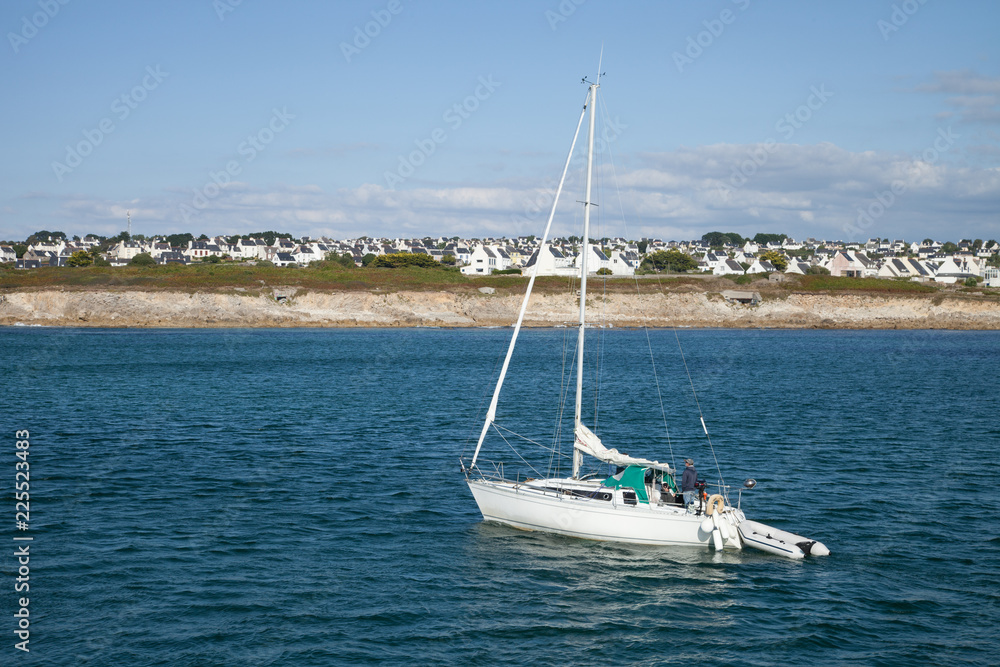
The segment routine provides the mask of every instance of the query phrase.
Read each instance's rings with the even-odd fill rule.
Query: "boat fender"
[[[713,517],[706,517],[701,523],[700,528],[701,532],[706,533],[712,532],[715,526],[714,524]]]
[[[712,531],[712,535],[715,548],[718,551],[722,551],[724,546],[721,531],[717,528]]]
[[[723,497],[719,494],[713,494],[708,500],[707,513],[710,517],[715,512],[723,513],[725,505]]]
[[[710,516],[716,529],[718,529],[724,541],[730,539],[730,532],[728,528],[728,522],[720,512],[717,512]]]

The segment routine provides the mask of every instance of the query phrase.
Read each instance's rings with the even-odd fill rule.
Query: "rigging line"
[[[544,478],[544,476],[522,457],[503,435],[496,426],[495,422],[491,424],[501,437],[504,441],[508,445],[518,458],[540,478]]]
[[[481,401],[477,409],[474,423],[478,423],[482,410],[483,405],[486,401],[486,398],[489,394],[489,385],[496,376],[497,369],[503,356],[502,349],[497,355],[490,377],[491,382],[487,384],[481,397]],[[473,426],[470,430],[469,434],[463,447],[461,458],[463,461],[466,454],[477,427]]]
[[[690,383],[692,392],[699,414],[704,431],[718,471],[720,482],[724,488],[725,485],[722,473],[715,453],[713,444],[707,428],[694,385],[693,380],[689,371],[676,328],[675,326],[673,329],[682,361]]]
[[[640,308],[639,313],[643,323],[642,327],[646,338],[651,361],[652,371],[665,432],[670,458],[670,466],[676,470],[676,466],[669,429],[656,367],[655,359],[650,337],[648,323],[644,310]],[[620,185],[617,179],[617,171],[615,165],[611,141],[607,141],[606,145],[608,150],[608,157],[611,167],[612,177],[615,185],[625,236],[628,237],[628,226],[623,207]],[[642,297],[638,277],[633,272],[633,280],[638,296]],[[600,101],[604,108],[605,117],[611,116],[606,108],[606,100],[601,96]],[[641,213],[636,212],[640,219],[641,228]]]
[[[543,449],[554,452],[560,456],[566,458],[570,458],[569,456],[555,451],[555,450],[527,437],[520,434],[508,428],[494,422],[495,428],[500,429],[527,442],[535,445]]]
[[[556,427],[553,439],[553,447],[562,457],[561,450],[561,435],[565,409],[565,405],[569,384],[569,377],[566,372],[566,355],[568,347],[569,335],[569,329],[564,329],[562,351],[562,369],[560,381],[559,406],[557,413]],[[552,473],[554,456],[550,458],[549,469]],[[556,466],[555,471],[557,477],[560,467]]]

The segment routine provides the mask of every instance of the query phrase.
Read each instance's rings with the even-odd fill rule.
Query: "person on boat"
[[[685,505],[689,506],[695,503],[697,499],[696,483],[697,481],[697,473],[692,459],[688,458],[684,461],[686,467],[682,475],[681,486]]]

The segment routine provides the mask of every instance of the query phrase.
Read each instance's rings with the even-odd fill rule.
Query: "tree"
[[[641,263],[640,268],[659,272],[664,270],[682,272],[696,269],[698,265],[697,261],[692,257],[675,249],[667,251],[660,250],[652,253],[645,258]]]
[[[958,246],[952,242],[946,242],[941,246],[941,251],[947,254],[953,254],[959,250]]]
[[[91,265],[94,260],[90,253],[84,250],[80,250],[71,254],[71,255],[67,261],[67,266],[74,267],[82,267]]]
[[[788,237],[784,234],[778,234],[758,233],[753,237],[753,242],[759,245],[765,245],[769,243],[780,243]]]
[[[649,244],[647,240],[640,240],[637,245],[638,250],[639,254],[645,254]]]
[[[808,274],[813,275],[830,275],[830,270],[822,266],[818,265],[812,265],[808,270]]]
[[[362,267],[366,267],[370,265],[376,258],[378,256],[372,253],[368,253],[363,256],[362,261]]]
[[[972,244],[972,248],[974,252],[978,252],[983,246],[983,240],[981,239],[975,239]]]
[[[703,243],[712,247],[720,247],[727,244],[742,245],[745,241],[743,237],[737,233],[733,232],[724,233],[716,231],[705,234],[701,239]]]
[[[176,234],[168,235],[165,240],[172,247],[188,247],[189,242],[194,240],[194,236],[189,233],[185,233],[181,234]]]
[[[53,240],[66,240],[67,236],[64,232],[58,231],[39,230],[27,238],[25,245],[31,245],[43,241],[47,241],[51,238]]]
[[[140,253],[131,258],[128,265],[135,266],[155,266],[156,262],[149,253]]]
[[[369,265],[369,267],[376,268],[380,267],[389,268],[398,268],[410,266],[425,268],[440,268],[439,263],[428,255],[424,254],[398,253],[393,253],[376,257]]]
[[[928,238],[924,238],[922,242],[922,245],[930,245],[934,243],[933,239]]]
[[[13,247],[17,258],[22,258],[25,253],[27,252],[28,246],[27,244],[14,244]]]
[[[457,261],[455,255],[451,254],[444,254],[441,261],[442,264],[452,266],[456,265]]]
[[[760,254],[760,259],[768,261],[780,271],[784,271],[788,265],[788,259],[782,254],[774,250],[770,250]]]

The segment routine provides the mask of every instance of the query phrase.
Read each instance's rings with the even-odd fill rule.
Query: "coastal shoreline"
[[[418,327],[465,328],[510,326],[516,319],[522,296],[514,292],[486,294],[478,292],[426,291],[368,292],[303,290],[289,287],[252,293],[121,290],[22,290],[0,293],[0,325],[39,325],[69,327],[151,328],[277,328],[288,327],[387,328]],[[953,329],[1000,330],[1000,300],[959,295],[909,295],[766,293],[756,306],[729,302],[715,291],[691,291],[644,294],[606,293],[587,298],[596,321],[616,328],[645,327],[832,329]],[[575,324],[578,302],[574,294],[534,294],[525,318],[525,327],[546,327]]]

